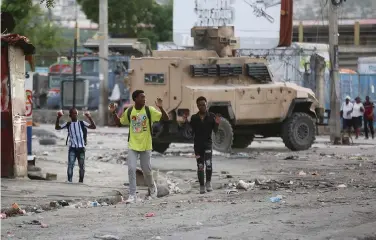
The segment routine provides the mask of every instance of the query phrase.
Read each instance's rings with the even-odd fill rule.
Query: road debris
[[[280,202],[281,201],[283,197],[280,195],[275,196],[277,197],[271,197],[270,200],[272,203]]]
[[[119,239],[121,238],[114,235],[104,235],[100,236],[94,236],[94,238],[105,240],[121,240]]]
[[[146,214],[145,213],[145,217],[154,217],[155,215],[155,213],[151,212]]]
[[[231,190],[227,190],[226,193],[227,194],[234,194],[238,193],[238,190],[234,189],[229,189]]]
[[[240,180],[236,186],[237,189],[240,189],[247,190],[254,187],[255,186],[255,182],[249,183],[247,183],[242,180]]]
[[[348,187],[344,184],[341,184],[336,187],[338,188],[346,188]]]
[[[306,176],[307,174],[302,170],[297,174],[300,176]]]

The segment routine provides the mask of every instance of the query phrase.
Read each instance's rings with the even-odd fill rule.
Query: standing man
[[[192,115],[190,123],[194,136],[194,149],[197,162],[197,172],[198,178],[200,185],[200,194],[204,194],[207,190],[209,192],[213,191],[211,182],[212,172],[212,132],[217,132],[221,117],[208,112],[207,105],[207,101],[205,97],[201,96],[202,97],[197,98],[196,103],[199,110],[196,114]],[[205,172],[206,170],[206,184],[205,181]],[[204,172],[204,165],[207,167]]]
[[[351,100],[350,96],[346,96],[345,101],[342,105],[341,108],[341,113],[340,113],[343,119],[343,128],[344,132],[346,129],[350,135],[351,129],[351,128],[353,125],[352,117],[353,105],[350,101]]]
[[[128,159],[129,191],[129,197],[126,203],[133,203],[137,201],[136,190],[136,177],[137,159],[140,158],[140,163],[144,176],[145,181],[148,186],[148,197],[157,197],[157,188],[152,175],[151,161],[152,141],[152,123],[160,121],[161,119],[167,121],[169,118],[166,112],[163,108],[163,104],[162,99],[158,98],[155,105],[161,110],[157,111],[154,107],[145,105],[146,101],[144,90],[135,90],[132,94],[132,98],[135,103],[125,111],[119,119],[116,113],[116,106],[112,102],[109,106],[109,110],[113,115],[115,123],[119,126],[124,125],[130,125],[128,137]]]
[[[359,96],[355,98],[355,102],[353,105],[352,117],[355,133],[356,136],[355,139],[358,139],[360,133],[360,129],[362,125],[362,117],[364,114],[364,107]]]
[[[92,129],[96,129],[96,126],[89,112],[86,112],[85,115],[89,121],[90,124],[85,121],[78,121],[77,117],[78,113],[77,109],[73,108],[69,110],[69,116],[71,121],[63,123],[62,125],[59,125],[60,118],[64,115],[62,111],[57,112],[57,117],[55,125],[55,130],[68,129],[67,143],[69,138],[68,163],[67,172],[68,182],[71,183],[73,176],[73,169],[77,158],[79,167],[79,183],[83,183],[84,176],[85,172],[85,147],[87,143],[87,128]]]
[[[374,129],[373,125],[374,117],[374,105],[372,101],[371,103],[369,96],[366,96],[366,100],[363,105],[364,105],[365,110],[364,113],[364,122],[365,138],[368,139],[368,127],[369,127],[371,134],[373,140],[374,138]]]

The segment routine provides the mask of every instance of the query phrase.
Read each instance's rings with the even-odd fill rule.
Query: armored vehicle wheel
[[[153,147],[153,151],[163,154],[169,147],[170,143],[160,142],[162,143],[154,142],[152,143]]]
[[[252,142],[254,138],[254,135],[234,135],[232,146],[232,148],[247,148]]]
[[[230,123],[227,119],[223,118],[222,119],[218,127],[218,131],[215,135],[214,131],[212,136],[213,142],[213,149],[222,152],[229,152],[233,143],[233,136],[234,136],[232,127]]]
[[[284,143],[286,147],[293,151],[307,150],[311,147],[315,139],[316,130],[314,121],[313,121],[312,117],[305,113],[298,112],[292,114],[285,122],[282,127],[282,138]]]

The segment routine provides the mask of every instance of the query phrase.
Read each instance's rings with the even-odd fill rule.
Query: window
[[[87,74],[99,73],[99,60],[85,60],[81,62],[81,73],[82,75]]]
[[[164,74],[145,74],[144,81],[147,84],[165,84],[165,79]]]

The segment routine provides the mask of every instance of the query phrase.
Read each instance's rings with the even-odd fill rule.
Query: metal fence
[[[350,96],[352,100],[359,96],[363,102],[366,98],[364,97],[369,96],[372,102],[376,103],[376,93],[375,89],[376,85],[376,74],[354,74],[340,73],[340,99],[342,103],[345,100],[346,96]],[[326,84],[325,93],[325,108],[330,109],[330,87],[329,76],[327,73],[325,76],[325,86]],[[373,123],[376,129],[376,122]],[[375,120],[376,118],[376,111],[375,114]]]

